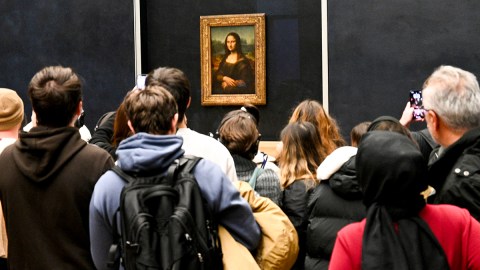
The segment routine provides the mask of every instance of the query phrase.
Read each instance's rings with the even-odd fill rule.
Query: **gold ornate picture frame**
[[[206,106],[219,106],[242,105],[246,103],[257,105],[266,105],[265,38],[265,14],[261,14],[251,14],[204,16],[200,17],[201,76],[201,105]]]

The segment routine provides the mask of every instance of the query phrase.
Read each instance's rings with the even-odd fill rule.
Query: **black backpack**
[[[121,191],[120,208],[121,236],[115,233],[120,245],[121,255],[121,262],[127,270],[134,269],[222,269],[222,255],[217,225],[206,203],[203,199],[192,171],[196,164],[201,158],[190,156],[184,156],[171,164],[166,175],[162,176],[131,176],[122,171],[119,167],[115,166],[112,170],[129,183]],[[118,254],[114,243],[110,251],[111,259],[110,266],[118,267]]]

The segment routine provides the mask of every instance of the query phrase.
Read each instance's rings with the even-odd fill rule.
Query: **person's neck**
[[[239,56],[237,52],[236,51],[232,51],[228,56],[229,59],[238,59]]]
[[[3,131],[0,131],[0,138],[7,138],[18,139],[18,130],[7,130]]]
[[[446,148],[458,141],[468,130],[464,129],[460,130],[453,130],[449,129],[443,132],[443,136],[441,136],[441,142],[438,143],[443,147]]]
[[[177,129],[183,128],[187,128],[187,118],[185,114],[182,120],[182,121],[177,123]]]
[[[187,125],[186,124],[182,122],[183,123],[179,123],[177,126],[178,129],[183,128],[187,128]]]

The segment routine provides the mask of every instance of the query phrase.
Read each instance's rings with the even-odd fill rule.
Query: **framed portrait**
[[[265,14],[243,14],[237,15],[200,16],[201,74],[201,102],[202,106],[235,105],[242,105],[246,103],[257,105],[266,105],[265,68]]]

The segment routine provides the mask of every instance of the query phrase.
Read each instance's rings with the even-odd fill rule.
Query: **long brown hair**
[[[304,121],[312,123],[316,128],[322,143],[321,148],[325,148],[327,155],[334,151],[338,147],[346,145],[344,140],[340,133],[339,129],[335,120],[326,113],[322,105],[318,101],[312,100],[303,100],[295,109],[289,121],[289,123]]]
[[[124,103],[122,102],[118,108],[117,109],[115,118],[114,123],[114,130],[112,138],[112,145],[116,146],[117,148],[121,141],[132,135],[127,123],[128,121],[125,111]]]
[[[324,148],[321,146],[322,142],[315,126],[309,122],[294,122],[287,125],[281,132],[281,138],[283,146],[278,158],[278,161],[280,169],[280,175],[282,187],[286,188],[296,180],[301,179],[306,179],[307,188],[312,188],[317,184],[316,175],[316,170],[327,155]]]

